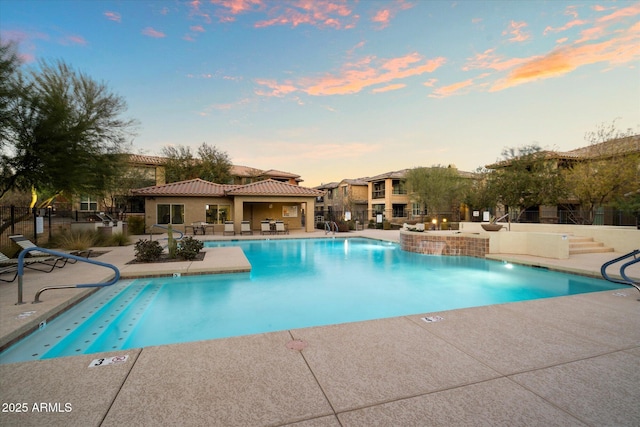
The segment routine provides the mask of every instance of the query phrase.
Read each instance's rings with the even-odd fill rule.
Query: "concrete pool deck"
[[[637,426],[640,421],[640,293],[631,287],[620,290],[303,329],[231,338],[20,363],[0,365],[0,394],[3,406],[0,416],[0,426],[184,425],[203,426],[363,426],[452,425]],[[24,298],[27,304],[17,306],[17,282],[0,284],[0,338],[18,335],[88,291],[84,290],[60,290],[44,292],[41,304],[30,304],[36,291],[46,285],[96,282],[107,279],[110,271],[79,262],[48,274],[31,271],[25,273]],[[162,270],[198,273],[208,267],[224,270],[221,256],[206,256],[202,262],[156,264],[147,272],[139,265],[126,265],[133,257],[133,247],[99,249],[109,251],[97,259],[135,274],[159,274]],[[600,265],[620,253],[572,255],[567,261],[505,254],[504,259],[598,276]],[[397,241],[398,231],[367,230],[348,234]],[[128,355],[127,361],[106,366],[88,367],[93,359]],[[224,256],[230,268],[243,268],[243,256],[231,253]],[[267,237],[271,238],[326,237],[322,232]],[[257,235],[243,237],[203,236],[209,239],[263,238]],[[626,272],[639,279],[638,268]],[[429,316],[436,322],[426,322],[421,318]]]

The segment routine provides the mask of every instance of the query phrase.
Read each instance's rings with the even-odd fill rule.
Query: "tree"
[[[17,71],[12,82],[16,96],[8,99],[8,107],[12,113],[12,118],[3,130],[1,137],[3,150],[0,165],[3,179],[0,185],[0,199],[11,190],[30,191],[35,195],[32,206],[36,205],[37,196],[47,196],[38,206],[45,206],[56,196],[63,193],[70,195],[100,193],[109,181],[121,175],[125,164],[120,154],[126,152],[129,145],[128,141],[134,121],[120,118],[127,106],[122,98],[110,92],[105,84],[96,82],[85,74],[75,71],[63,62],[59,61],[54,63],[41,62],[39,68],[24,73]],[[2,64],[6,61],[7,51],[3,50]],[[11,150],[4,150],[6,144]]]
[[[231,176],[230,172],[232,164],[227,154],[219,150],[215,147],[202,143],[197,152],[197,157],[194,156],[189,146],[165,146],[162,150],[162,155],[167,159],[165,163],[165,176],[168,183],[198,178],[217,183],[226,183],[230,180]]]
[[[485,209],[489,211],[493,210],[497,203],[496,196],[491,185],[491,175],[494,171],[479,166],[474,173],[475,177],[469,181],[469,185],[462,201],[470,208],[476,210],[481,209]]]
[[[20,66],[20,62],[16,52],[16,46],[12,43],[3,43],[0,39],[0,149],[4,150],[4,148],[7,143],[8,132],[12,122],[13,117],[10,106],[20,92],[16,88],[15,83],[17,76],[17,72]]]
[[[407,189],[412,200],[416,203],[427,208],[430,215],[434,216],[439,223],[439,216],[443,213],[451,211],[455,203],[463,198],[465,185],[464,179],[460,176],[457,169],[453,167],[447,167],[439,165],[429,167],[419,167],[408,170],[405,177]]]
[[[198,155],[200,159],[199,167],[200,171],[200,178],[211,182],[222,183],[228,183],[231,178],[230,172],[232,164],[229,156],[225,153],[212,146],[208,146],[206,143],[202,143],[198,150]]]
[[[581,207],[581,218],[584,223],[590,224],[594,222],[596,212],[600,207],[617,202],[624,204],[623,194],[637,190],[640,186],[640,153],[637,148],[638,136],[634,136],[630,129],[624,132],[616,130],[615,122],[607,126],[601,125],[594,131],[586,133],[585,138],[591,144],[582,152],[582,158],[574,162],[565,169],[565,179],[570,198],[578,202]]]
[[[548,159],[545,153],[535,144],[514,148],[508,148],[502,151],[503,161],[495,167],[494,172],[490,174],[488,184],[491,190],[496,196],[496,200],[509,208],[517,210],[516,223],[527,208],[542,205],[555,205],[562,194],[564,189],[561,176],[556,164]]]

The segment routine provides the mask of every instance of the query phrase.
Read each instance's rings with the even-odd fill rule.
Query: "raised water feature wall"
[[[402,250],[424,254],[445,255],[445,256],[458,255],[470,256],[484,258],[489,252],[489,237],[480,235],[449,232],[415,232],[400,230],[400,245]]]

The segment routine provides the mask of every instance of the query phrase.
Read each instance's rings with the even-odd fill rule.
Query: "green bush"
[[[138,235],[145,234],[145,222],[144,217],[140,216],[129,216],[127,219],[128,229],[128,233],[134,235]]]
[[[150,262],[155,261],[159,259],[162,253],[163,249],[157,241],[153,241],[141,239],[135,245],[134,250],[137,261],[144,262]]]
[[[86,250],[91,247],[98,246],[102,243],[102,236],[96,231],[77,231],[73,232],[69,231],[63,231],[63,232],[52,237],[47,246],[69,250]]]
[[[129,245],[130,241],[129,237],[123,233],[119,232],[116,232],[111,235],[108,239],[108,246],[125,246]]]
[[[187,260],[194,260],[200,251],[205,245],[200,241],[188,236],[179,241],[176,253],[178,257]]]

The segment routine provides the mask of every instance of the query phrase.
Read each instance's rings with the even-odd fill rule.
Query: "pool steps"
[[[66,312],[42,329],[47,329],[46,333],[33,332],[31,347],[43,348],[42,352],[31,354],[28,360],[35,360],[89,353],[104,341],[118,337],[113,341],[124,343],[135,329],[138,322],[146,309],[152,303],[162,284],[152,284],[148,281],[127,280],[104,290],[98,301],[93,302],[93,312],[87,316],[79,319],[77,314],[72,310]],[[22,353],[20,360],[24,360],[24,352],[20,352],[19,343],[16,347],[7,349],[2,355],[2,363],[11,363],[12,353]],[[127,330],[120,330],[119,325],[127,325]],[[51,337],[52,327],[55,332],[55,338]],[[86,334],[91,334],[91,340],[86,338]]]

